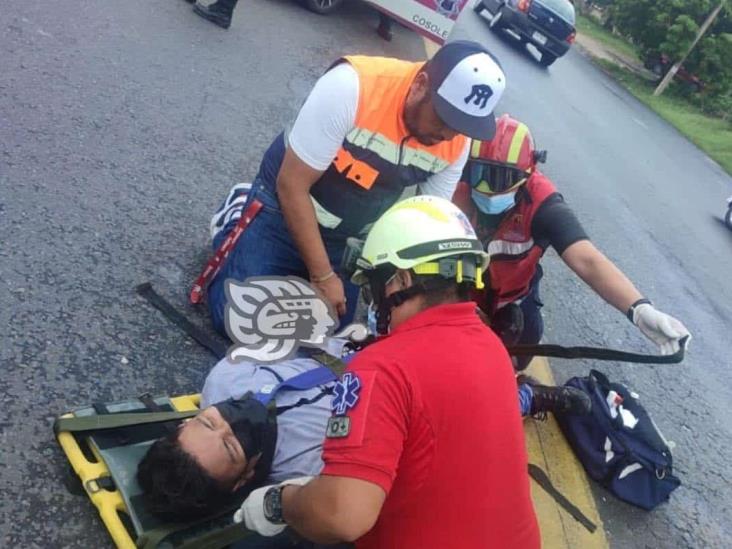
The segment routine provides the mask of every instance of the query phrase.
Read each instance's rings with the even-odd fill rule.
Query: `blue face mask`
[[[491,196],[472,190],[471,194],[473,200],[480,211],[486,214],[493,215],[500,214],[515,206],[515,199],[516,191],[498,195]]]

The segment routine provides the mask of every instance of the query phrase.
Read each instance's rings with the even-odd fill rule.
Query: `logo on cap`
[[[481,110],[485,108],[489,99],[493,95],[493,91],[491,87],[485,84],[477,84],[472,86],[470,94],[464,98],[464,101],[467,105],[472,99],[474,105],[478,106]]]

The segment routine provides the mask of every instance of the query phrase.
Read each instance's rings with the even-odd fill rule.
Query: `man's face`
[[[194,458],[201,467],[215,479],[224,485],[231,486],[235,489],[244,484],[253,472],[253,465],[248,466],[247,456],[228,422],[224,420],[217,408],[210,406],[193,418],[182,425],[178,439],[181,449]]]
[[[404,107],[404,122],[410,134],[418,141],[424,145],[431,146],[443,141],[449,140],[458,135],[456,131],[444,124],[435,111],[431,100],[429,88],[429,77],[423,72],[418,74],[411,86]]]

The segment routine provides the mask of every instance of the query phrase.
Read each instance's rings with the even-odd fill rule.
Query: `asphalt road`
[[[613,82],[574,50],[545,71],[510,35],[496,36],[487,27],[488,18],[464,12],[453,37],[480,39],[496,53],[506,70],[508,87],[500,107],[528,123],[540,147],[550,150],[546,170],[575,209],[592,239],[660,309],[679,317],[695,336],[687,360],[680,366],[653,366],[561,361],[551,361],[558,382],[595,367],[636,390],[666,437],[676,443],[675,466],[684,483],[667,504],[648,514],[618,501],[598,487],[595,492],[612,547],[728,547],[732,535],[730,481],[732,469],[726,455],[731,433],[729,417],[732,386],[728,372],[732,363],[728,349],[732,316],[732,235],[720,222],[727,196],[732,193],[732,179],[680,134]],[[605,304],[565,267],[553,252],[544,261],[545,340],[549,342],[603,346],[649,352],[654,350],[626,318]]]
[[[268,142],[293,116],[312,83],[333,60],[344,53],[384,54],[416,59],[424,56],[421,40],[401,28],[390,45],[374,36],[375,15],[355,2],[329,19],[312,15],[288,0],[242,2],[227,33],[194,16],[183,0],[107,2],[90,0],[68,3],[26,1],[4,6],[0,22],[0,306],[0,394],[3,410],[0,426],[0,546],[88,548],[110,545],[90,504],[67,493],[62,483],[63,460],[51,433],[52,418],[75,405],[133,396],[145,392],[197,392],[212,359],[134,294],[134,285],[149,280],[183,309],[189,285],[206,257],[208,217],[233,182],[252,177]],[[676,466],[685,483],[668,504],[652,514],[639,512],[597,492],[611,540],[616,547],[722,547],[730,536],[730,467],[725,457],[729,435],[730,380],[725,374],[731,362],[724,348],[731,324],[731,235],[718,222],[732,182],[705,156],[574,52],[547,71],[537,66],[525,53],[493,35],[472,12],[463,15],[455,35],[484,40],[502,60],[510,82],[501,108],[524,119],[550,154],[546,171],[554,177],[596,241],[661,308],[682,318],[696,335],[688,361],[680,367],[604,366],[639,392],[666,435],[677,443]],[[546,260],[547,341],[649,349],[623,316],[603,306],[551,256]],[[587,370],[588,364],[554,363],[559,378]],[[206,315],[186,309],[204,325]]]

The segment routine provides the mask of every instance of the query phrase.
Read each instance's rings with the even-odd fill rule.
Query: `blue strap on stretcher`
[[[275,385],[266,385],[253,397],[266,406],[273,400],[278,393],[286,391],[302,391],[311,389],[321,385],[333,382],[338,380],[337,376],[329,367],[321,366],[294,376]],[[342,362],[347,363],[355,356],[355,353],[342,358]]]

